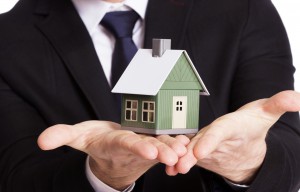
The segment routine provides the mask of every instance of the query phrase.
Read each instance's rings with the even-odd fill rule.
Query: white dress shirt
[[[87,178],[91,185],[95,191],[96,192],[121,192],[112,188],[104,183],[96,177],[93,173],[90,168],[89,161],[89,156],[86,160],[86,172]],[[129,186],[129,187],[122,191],[123,192],[131,192],[133,189],[135,185],[135,183]]]
[[[102,0],[72,0],[72,1],[84,24],[91,37],[97,54],[108,82],[110,85],[111,74],[112,56],[114,48],[115,40],[114,36],[108,31],[99,24],[102,19],[107,12],[116,11],[123,11],[134,10],[139,14],[140,18],[137,22],[133,30],[133,40],[138,48],[143,47],[145,26],[144,22],[145,16],[148,0],[125,0],[120,3],[112,3]],[[88,162],[90,158],[87,158],[86,165],[86,174],[89,181],[92,186],[96,192],[119,192],[105,184],[101,181],[93,174],[91,170]],[[134,183],[126,189],[122,192],[130,192],[134,187]]]
[[[140,18],[137,22],[133,30],[133,40],[138,48],[143,47],[144,37],[144,32],[145,28],[144,25],[144,21],[148,0],[125,0],[120,3],[110,3],[106,1],[102,0],[72,0],[79,14],[89,33],[91,37],[97,54],[109,84],[110,84],[111,75],[112,57],[113,49],[114,51],[115,40],[114,36],[107,30],[99,24],[102,19],[107,12],[116,11],[121,11],[134,10],[139,14]]]

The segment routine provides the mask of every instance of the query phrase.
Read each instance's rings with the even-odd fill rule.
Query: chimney
[[[166,50],[170,50],[171,48],[171,39],[153,39],[152,42],[152,56],[155,57],[160,57],[164,54]]]

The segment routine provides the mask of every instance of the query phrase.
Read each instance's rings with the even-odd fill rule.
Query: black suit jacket
[[[87,120],[100,120],[119,121],[119,112],[88,33],[70,0],[20,0],[13,10],[0,16],[0,178],[2,191],[53,191],[58,192],[73,191],[93,191],[86,178],[84,171],[85,154],[66,147],[48,152],[41,151],[36,144],[37,137],[47,127],[57,123],[73,124]],[[212,96],[201,98],[201,114],[199,127],[203,127],[222,115],[235,110],[246,103],[258,99],[268,97],[280,91],[293,88],[293,76],[294,70],[287,36],[278,14],[269,0],[149,0],[146,18],[145,48],[150,48],[152,38],[172,38],[172,48],[187,50]],[[274,191],[279,192],[296,191],[300,185],[300,125],[297,113],[290,113],[283,116],[270,131],[266,139],[268,148],[266,158],[249,191],[261,192]],[[167,177],[161,164],[146,173],[137,183],[135,191],[151,192],[180,191],[210,191],[213,174],[196,167],[189,174],[172,177]]]

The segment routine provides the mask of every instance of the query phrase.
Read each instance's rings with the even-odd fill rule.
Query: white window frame
[[[134,121],[134,122],[138,121],[138,100],[125,100],[125,112],[124,117],[125,115],[125,121]],[[127,119],[127,111],[130,111],[130,119]],[[131,118],[133,117],[133,112],[137,113],[136,114],[136,119]],[[129,109],[127,106],[127,102],[131,102],[130,107]],[[133,103],[136,102],[136,108],[133,108]]]
[[[142,122],[147,123],[155,123],[155,101],[143,101],[142,104]],[[144,121],[144,112],[147,113],[147,121]],[[153,113],[153,121],[150,121],[150,115],[148,114]],[[144,104],[146,103],[148,104],[148,108],[146,109],[144,109]],[[150,109],[150,104],[153,104],[153,109]]]

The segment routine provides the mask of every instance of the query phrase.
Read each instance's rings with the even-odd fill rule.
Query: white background
[[[273,2],[279,12],[287,30],[289,37],[292,49],[294,61],[294,64],[298,70],[296,72],[295,76],[294,76],[296,81],[295,85],[295,89],[300,92],[300,0],[273,0]],[[0,0],[0,13],[5,12],[11,9],[12,7],[18,0]]]
[[[295,86],[297,91],[300,91],[300,19],[300,0],[273,0],[273,2],[279,12],[287,30],[289,36],[293,54],[294,62],[294,64],[298,70],[296,71],[295,78],[296,81]],[[10,10],[18,0],[0,0],[0,13],[5,12]],[[298,22],[297,20],[298,17]]]

